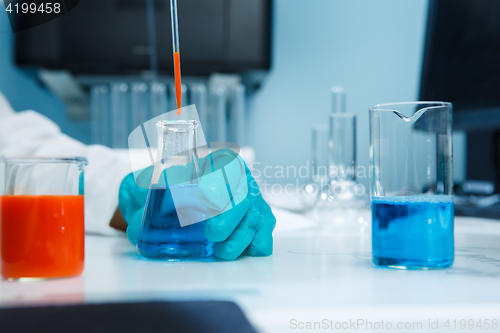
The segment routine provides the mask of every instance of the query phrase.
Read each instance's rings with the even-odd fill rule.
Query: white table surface
[[[429,331],[429,323],[438,320],[439,331],[454,332],[453,326],[448,330],[444,326],[447,319],[468,320],[500,319],[500,221],[466,218],[455,218],[455,264],[449,269],[429,271],[409,271],[378,268],[372,264],[370,233],[358,234],[344,234],[326,233],[316,229],[312,220],[281,210],[275,210],[279,224],[274,234],[274,255],[258,258],[245,257],[233,262],[226,262],[213,259],[202,262],[155,262],[141,258],[125,239],[86,235],[86,260],[84,273],[79,277],[36,282],[18,282],[0,281],[0,306],[13,306],[29,304],[60,304],[136,300],[160,300],[211,299],[232,300],[239,304],[259,332],[287,332],[302,331],[295,324],[328,320],[329,324],[354,322],[359,319],[393,325],[392,332],[413,330],[396,330],[397,322],[423,322],[421,332]],[[360,325],[357,332],[370,332],[370,328]],[[464,332],[485,331],[484,327],[464,330]],[[352,326],[347,331],[355,331]]]

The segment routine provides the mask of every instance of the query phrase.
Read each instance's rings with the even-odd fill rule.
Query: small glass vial
[[[205,236],[204,227],[207,207],[202,203],[197,194],[198,186],[198,163],[196,139],[197,121],[191,120],[180,120],[178,121],[161,121],[157,124],[158,132],[158,156],[144,212],[137,250],[143,256],[151,259],[166,260],[191,260],[207,258],[214,254],[214,243],[209,241]],[[186,214],[200,222],[181,227],[180,219],[183,217],[179,214]],[[168,168],[168,183],[166,174]]]

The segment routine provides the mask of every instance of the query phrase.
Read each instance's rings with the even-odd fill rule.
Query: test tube
[[[329,152],[328,148],[329,140],[329,129],[327,124],[319,124],[312,127],[311,137],[312,141],[311,168],[311,177],[301,188],[300,195],[302,203],[304,209],[309,210],[313,208],[316,202],[318,193],[321,191],[324,186],[329,184],[328,170]]]
[[[168,98],[169,106],[168,111],[177,110],[176,95],[175,84],[170,84],[169,87],[169,100]],[[182,98],[182,102],[181,107],[187,106],[188,105],[187,92],[188,91],[187,86],[183,84],[184,85],[181,85]]]
[[[112,148],[126,148],[128,145],[128,139],[130,119],[129,102],[129,88],[127,84],[123,83],[111,83],[111,99],[112,121]]]
[[[226,107],[226,89],[225,85],[217,85],[212,87],[210,93],[210,106],[211,122],[210,137],[210,141],[217,142],[226,142],[227,138],[227,130]]]
[[[342,86],[333,86],[331,90],[332,96],[332,113],[345,113],[346,111],[346,89]]]
[[[241,84],[237,84],[231,89],[230,108],[231,132],[231,136],[232,142],[242,147],[244,143],[245,135],[244,131],[245,127],[245,114],[246,116],[245,107],[246,100],[245,97],[245,86]]]
[[[312,178],[313,182],[323,185],[327,184],[329,176],[328,172],[329,154],[329,138],[330,134],[328,125],[324,124],[318,124],[312,127]]]
[[[107,85],[96,85],[91,87],[90,96],[91,133],[91,142],[94,144],[110,145],[110,137],[111,123],[110,110],[109,106],[110,104],[109,89]]]
[[[347,90],[342,86],[332,86],[332,112],[330,116],[330,164],[329,168],[334,183],[339,177],[350,182],[355,180],[353,169],[356,167],[356,115],[346,113],[347,109]]]
[[[133,129],[147,121],[149,119],[148,110],[148,101],[147,84],[143,83],[132,83],[131,86],[131,129]]]
[[[195,104],[198,114],[201,126],[208,129],[208,123],[207,125],[208,117],[207,92],[207,87],[203,84],[190,84],[190,100],[191,104]]]
[[[356,115],[346,113],[346,89],[342,86],[333,86],[331,90],[332,96],[332,112],[330,116],[330,162],[329,169],[331,178],[334,182],[340,179],[348,181],[355,181],[355,174],[354,170],[356,162]]]
[[[329,166],[330,178],[334,181],[355,181],[356,153],[356,115],[349,113],[334,113],[330,115],[330,140],[329,144],[330,148]]]
[[[169,111],[167,105],[168,107],[167,93],[165,84],[157,82],[150,83],[150,116],[153,118]]]

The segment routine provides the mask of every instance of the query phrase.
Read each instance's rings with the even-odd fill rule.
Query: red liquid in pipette
[[[174,67],[175,82],[176,98],[178,110],[177,111],[177,115],[181,115],[182,94],[181,83],[180,62],[180,56],[179,52],[174,52]]]

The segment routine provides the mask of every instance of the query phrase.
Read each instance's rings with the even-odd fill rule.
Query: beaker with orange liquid
[[[80,275],[84,270],[84,169],[88,162],[84,157],[63,158],[41,157],[18,157],[4,159],[5,171],[4,193],[0,197],[0,240],[1,274],[6,280],[54,278]]]

